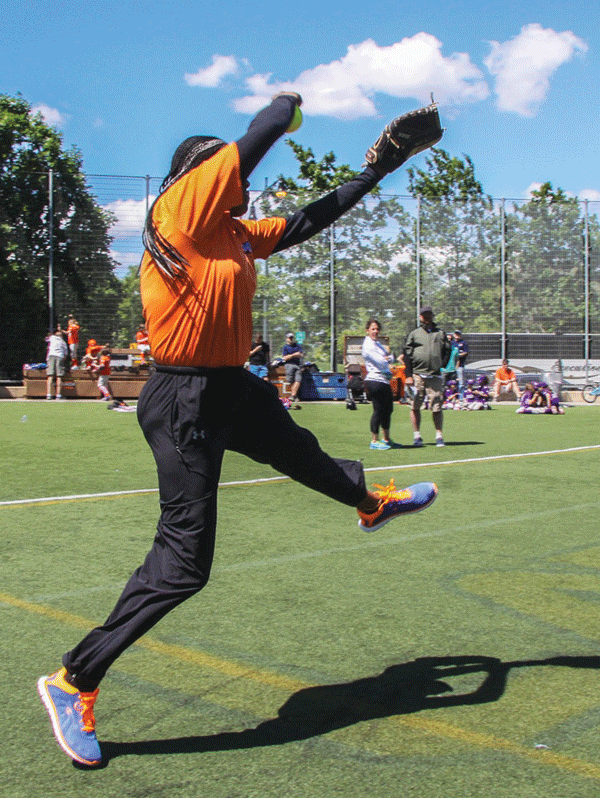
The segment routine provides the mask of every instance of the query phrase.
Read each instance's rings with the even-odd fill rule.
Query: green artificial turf
[[[154,462],[133,414],[117,414],[98,403],[1,402],[0,407],[0,577],[0,608],[2,653],[0,795],[15,798],[149,798],[397,797],[590,798],[600,793],[599,609],[600,591],[598,407],[571,407],[563,417],[519,417],[509,405],[486,412],[446,412],[444,449],[434,447],[431,418],[424,412],[422,430],[426,447],[370,451],[367,406],[350,413],[341,402],[305,404],[293,419],[312,429],[331,455],[363,459],[369,482],[402,486],[431,479],[439,485],[439,499],[425,512],[395,521],[371,536],[358,530],[355,512],[287,480],[264,481],[276,473],[237,455],[226,455],[220,492],[218,541],[212,580],[204,591],[174,611],[113,665],[102,686],[95,713],[106,765],[96,772],[77,770],[57,747],[35,688],[36,678],[58,667],[61,655],[107,615],[131,571],[142,561],[153,537],[158,513]],[[412,440],[407,408],[395,406],[391,437],[406,445]]]

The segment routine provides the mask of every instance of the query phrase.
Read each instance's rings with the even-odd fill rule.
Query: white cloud
[[[111,212],[115,215],[117,220],[110,228],[110,235],[117,239],[127,238],[135,236],[141,236],[146,217],[146,200],[135,200],[131,199],[123,200],[120,199],[104,205],[103,208]],[[148,200],[148,208],[151,205],[155,198],[152,194]]]
[[[523,197],[526,199],[532,199],[533,193],[539,191],[542,185],[542,182],[532,182],[529,186],[523,193]]]
[[[491,52],[484,62],[490,73],[496,77],[495,89],[498,110],[514,112],[526,117],[533,117],[548,93],[549,79],[560,66],[571,59],[576,52],[587,52],[588,46],[570,31],[557,32],[551,29],[545,29],[535,23],[524,26],[516,37],[503,43],[491,41]]]
[[[45,123],[51,126],[60,128],[67,122],[68,116],[62,114],[56,109],[50,107],[43,103],[39,103],[31,107],[31,112],[33,115],[40,114]]]
[[[591,202],[600,202],[600,191],[595,189],[585,189],[580,191],[578,195],[579,199],[583,200],[587,200]]]
[[[293,90],[299,92],[304,99],[303,112],[308,115],[320,115],[349,120],[378,114],[373,97],[378,93],[400,98],[414,98],[423,103],[429,102],[432,91],[436,100],[445,104],[458,104],[485,99],[489,94],[489,89],[480,70],[473,64],[467,53],[442,54],[442,43],[432,35],[421,32],[386,47],[379,46],[371,39],[349,46],[345,55],[340,59],[305,70],[293,80],[285,82],[273,80],[271,73],[250,75],[244,82],[250,93],[235,100],[233,104],[235,110],[242,113],[255,113],[267,104],[273,95],[280,91]],[[214,56],[212,66],[193,75],[184,75],[189,85],[216,86],[225,74],[239,74],[241,64],[248,68],[247,62],[237,61],[234,57]]]
[[[380,93],[399,98],[414,98],[424,103],[429,102],[432,91],[440,104],[461,103],[484,99],[490,92],[480,71],[465,53],[456,53],[446,58],[442,53],[442,43],[432,35],[422,32],[386,47],[380,47],[371,38],[349,48],[341,59],[306,70],[291,82],[270,82],[271,75],[254,75],[245,82],[253,94],[235,101],[236,110],[253,113],[263,107],[275,92],[287,90],[297,90],[304,99],[303,110],[307,115],[320,115],[348,119],[377,115],[373,95]]]
[[[210,88],[218,87],[223,79],[229,75],[236,75],[239,71],[238,60],[233,56],[222,56],[217,54],[212,57],[212,64],[204,69],[200,69],[195,73],[185,73],[184,78],[185,82],[191,86],[198,86]]]

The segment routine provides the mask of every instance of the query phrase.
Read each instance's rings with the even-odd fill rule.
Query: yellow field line
[[[520,757],[532,760],[540,764],[549,765],[591,779],[600,779],[600,767],[591,763],[560,754],[554,753],[546,749],[530,749],[495,735],[486,734],[466,730],[444,722],[426,719],[417,715],[412,715],[407,717],[394,717],[394,721],[429,734],[462,742],[482,748],[504,751]]]
[[[502,751],[590,779],[600,780],[600,767],[591,763],[547,750],[531,749],[498,736],[471,731],[446,722],[426,718],[417,714],[388,717],[388,722],[438,737],[463,743],[488,750]],[[245,679],[286,691],[293,692],[316,686],[271,672],[245,666],[181,646],[163,643],[145,636],[133,645],[157,654],[221,673],[229,677]],[[47,606],[26,601],[0,591],[0,603],[54,620],[76,628],[92,629],[95,624],[85,617],[55,609]]]

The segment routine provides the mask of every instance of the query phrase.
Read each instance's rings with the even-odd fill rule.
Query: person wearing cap
[[[285,364],[286,380],[290,385],[292,409],[300,409],[299,397],[298,396],[301,384],[302,376],[302,361],[304,353],[301,345],[296,341],[293,333],[289,332],[286,336],[286,342],[282,350],[282,359]]]
[[[459,388],[459,393],[461,400],[464,396],[464,388],[465,382],[464,377],[465,365],[469,352],[469,344],[463,339],[461,330],[455,329],[453,336],[453,346],[458,349],[458,354],[456,364],[456,369]]]
[[[444,399],[443,392],[444,380],[441,369],[446,366],[450,358],[451,346],[445,332],[437,327],[433,320],[434,314],[431,306],[425,306],[420,311],[420,326],[409,333],[404,349],[404,357],[406,365],[406,384],[413,388],[410,415],[414,436],[413,446],[423,446],[420,430],[421,418],[421,407],[426,394],[428,398],[436,434],[436,446],[444,446],[443,433],[443,412],[442,407]]]
[[[141,364],[145,364],[147,356],[150,352],[149,339],[148,333],[144,324],[140,324],[135,335],[137,347],[140,354],[140,358]]]

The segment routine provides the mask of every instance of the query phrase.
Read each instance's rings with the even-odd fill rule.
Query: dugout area
[[[359,532],[354,512],[281,478],[237,455],[227,455],[221,480],[219,528],[213,578],[205,590],[172,613],[114,664],[103,684],[96,708],[98,735],[108,763],[96,773],[75,769],[55,744],[34,684],[86,630],[106,616],[122,585],[149,547],[157,517],[154,465],[132,414],[113,414],[97,403],[0,403],[3,479],[0,489],[2,649],[6,668],[2,687],[2,796],[217,796],[423,796],[427,798],[597,796],[600,785],[598,617],[600,550],[597,539],[598,407],[569,407],[564,417],[519,417],[506,405],[487,413],[446,413],[446,448],[438,451],[425,417],[423,449],[368,450],[368,406],[349,413],[337,402],[307,404],[300,419],[333,455],[363,457],[369,481],[385,484],[392,475],[398,485],[429,478],[439,483],[439,497],[430,509],[369,536]],[[407,409],[396,408],[391,426],[396,440],[408,441]]]

